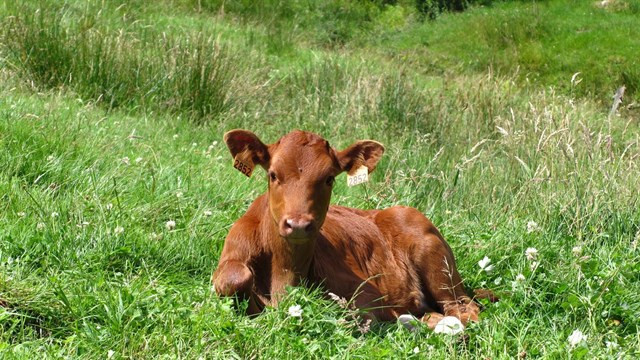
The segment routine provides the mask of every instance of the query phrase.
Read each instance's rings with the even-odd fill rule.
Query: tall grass
[[[196,31],[191,31],[185,34],[167,36],[161,33],[146,31],[134,34],[95,26],[87,28],[68,27],[63,24],[64,13],[45,9],[11,18],[4,25],[5,47],[10,56],[7,61],[19,75],[41,90],[68,86],[85,99],[102,103],[109,109],[119,108],[140,109],[144,111],[158,110],[184,114],[197,120],[214,119],[227,110],[237,94],[231,86],[240,69],[240,62],[212,35],[204,35]]]

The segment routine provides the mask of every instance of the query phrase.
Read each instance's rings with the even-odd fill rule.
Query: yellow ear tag
[[[246,156],[242,156],[242,153],[240,153],[235,156],[233,165],[235,169],[236,169],[248,177],[251,177],[252,173],[254,169],[254,165],[252,160],[250,157]]]
[[[347,184],[349,187],[361,184],[369,181],[368,172],[368,168],[363,165],[357,169],[353,174],[347,174]]]

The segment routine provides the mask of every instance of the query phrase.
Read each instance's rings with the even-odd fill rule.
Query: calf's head
[[[267,171],[269,211],[280,236],[295,244],[302,244],[314,238],[324,222],[328,210],[335,177],[342,172],[354,172],[363,166],[367,168],[369,173],[374,170],[384,151],[382,144],[371,140],[358,141],[340,152],[333,149],[326,140],[315,134],[299,130],[291,132],[272,144],[266,145],[252,132],[245,130],[231,130],[224,135],[224,140],[234,158],[242,163],[259,165]]]

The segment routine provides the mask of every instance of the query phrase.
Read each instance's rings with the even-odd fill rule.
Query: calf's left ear
[[[385,149],[381,143],[371,140],[362,140],[357,142],[345,149],[336,153],[342,170],[350,174],[358,169],[362,166],[367,166],[369,174],[373,171],[383,154]]]

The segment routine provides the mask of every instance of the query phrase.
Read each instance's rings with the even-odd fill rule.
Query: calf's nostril
[[[304,228],[305,232],[309,233],[312,232],[313,228],[313,223],[311,222],[307,222],[306,226]]]
[[[287,219],[284,223],[284,228],[287,229],[292,229],[294,225],[293,222],[293,220],[289,219]]]

